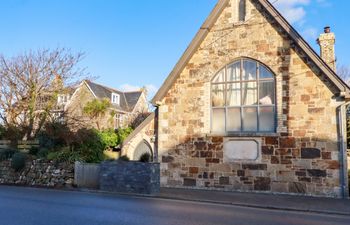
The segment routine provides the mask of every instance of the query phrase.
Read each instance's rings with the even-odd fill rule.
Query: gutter
[[[340,178],[341,194],[343,199],[345,199],[349,198],[348,175],[347,166],[347,141],[346,110],[350,103],[350,102],[345,102],[337,108],[338,120],[339,134],[339,144],[340,150],[339,155],[340,169]]]

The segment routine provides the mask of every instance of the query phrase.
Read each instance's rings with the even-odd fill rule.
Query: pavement
[[[162,188],[159,194],[154,197],[160,198],[202,202],[214,203],[257,208],[294,211],[301,212],[307,212],[327,214],[344,215],[350,216],[350,199],[340,199],[316,197],[273,194],[257,193],[231,192],[201,190],[166,188]]]
[[[174,200],[167,197],[138,197],[118,194],[90,192],[68,191],[9,186],[0,186],[0,225],[7,225],[116,225],[226,225],[268,225],[281,224],[288,225],[305,224],[309,225],[313,224],[322,225],[348,225],[350,220],[350,216],[323,214],[307,212],[300,212],[246,207],[224,204],[216,204],[205,202]],[[174,194],[175,190],[166,190]],[[206,192],[207,195],[211,195],[211,192]],[[164,188],[162,191],[164,195]]]

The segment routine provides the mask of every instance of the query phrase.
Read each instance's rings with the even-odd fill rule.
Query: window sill
[[[209,137],[277,137],[280,135],[277,133],[210,133],[205,136]]]

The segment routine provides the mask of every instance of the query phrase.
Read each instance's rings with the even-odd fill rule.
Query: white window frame
[[[116,93],[112,93],[111,96],[111,102],[112,104],[116,104],[120,105],[120,95]]]
[[[228,135],[243,134],[267,134],[276,133],[277,127],[277,108],[276,83],[276,79],[275,75],[268,67],[256,60],[248,58],[241,58],[234,61],[218,71],[214,76],[211,81],[210,87],[210,104],[211,116],[210,129],[212,134]],[[240,96],[241,100],[241,104],[238,106],[227,106],[226,98],[227,86],[228,84],[237,83],[241,83],[248,82],[243,80],[242,76],[243,66],[243,62],[246,60],[255,62],[257,66],[256,71],[256,79],[250,81],[255,81],[257,84],[257,97],[258,103],[255,105],[243,105],[242,94]],[[260,79],[259,68],[260,66],[264,67],[268,72],[270,72],[273,78],[271,79],[267,79],[274,82],[274,95],[273,104],[269,105],[260,105],[259,100],[259,94],[260,82],[266,80],[266,79]],[[260,123],[260,107],[273,107],[274,113],[274,119],[273,130],[269,131],[260,131],[259,123]],[[253,131],[244,131],[243,126],[243,108],[257,108],[257,130]],[[228,115],[228,108],[235,108],[240,109],[240,113],[241,125],[240,131],[228,131],[227,127]],[[213,131],[213,109],[225,109],[225,120],[224,122],[225,126],[224,130],[220,133]],[[212,97],[213,93],[212,85],[217,85],[220,84],[224,85],[224,106],[213,106],[213,101]],[[227,71],[230,66],[235,64],[240,62],[240,81],[227,81]],[[214,82],[214,80],[223,70],[225,79],[223,82]],[[240,85],[241,94],[243,85]]]

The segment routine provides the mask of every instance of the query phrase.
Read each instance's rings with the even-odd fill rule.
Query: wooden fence
[[[91,188],[98,189],[99,187],[99,182],[100,164],[93,164],[87,163],[75,162],[74,179],[75,184],[80,188]]]
[[[6,149],[15,147],[22,152],[27,152],[33,147],[39,147],[39,140],[35,140],[19,141],[17,143],[13,143],[9,140],[0,140],[0,149]]]

